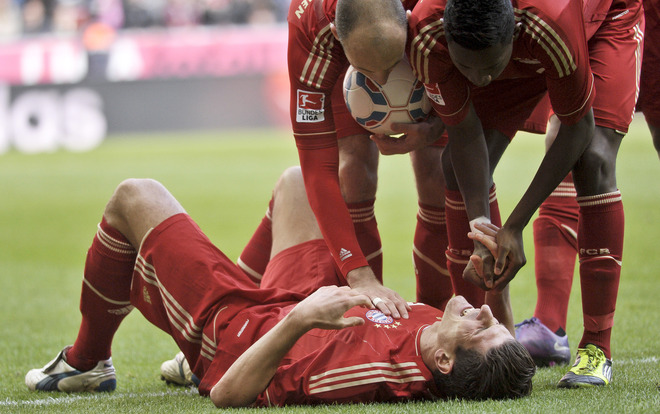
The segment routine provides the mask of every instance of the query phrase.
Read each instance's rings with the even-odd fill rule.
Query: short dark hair
[[[407,30],[407,23],[406,12],[400,0],[373,1],[357,0],[338,0],[336,8],[335,20],[334,22],[339,40],[342,41],[353,31],[359,22],[380,22],[389,20],[395,22],[401,27]]]
[[[450,399],[454,398],[474,400],[494,399],[494,400],[519,398],[530,394],[532,390],[532,378],[536,371],[536,366],[529,353],[522,344],[514,340],[510,340],[497,347],[491,348],[484,354],[472,349],[457,348],[455,359],[452,370],[449,374],[443,374],[436,370],[434,374],[434,379],[438,389],[444,397]]]
[[[461,46],[470,50],[482,50],[492,46],[510,43],[513,38],[515,23],[513,7],[510,0],[448,0],[446,5],[443,22],[446,37],[448,42],[454,42]]]

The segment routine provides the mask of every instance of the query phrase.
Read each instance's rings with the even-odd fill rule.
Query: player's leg
[[[538,217],[533,224],[535,256],[535,274],[537,290],[537,302],[533,317],[516,325],[516,337],[528,350],[538,365],[543,366],[569,363],[571,355],[565,330],[567,318],[568,306],[577,253],[577,232],[578,206],[575,199],[576,195],[571,173],[569,174],[540,207]],[[550,146],[556,136],[560,123],[556,116],[552,116],[546,137],[546,148]]]
[[[484,291],[475,285],[463,279],[463,272],[468,263],[474,247],[473,241],[468,238],[467,234],[470,230],[466,208],[454,174],[449,151],[445,150],[443,154],[443,168],[446,185],[445,197],[448,240],[448,248],[446,252],[448,267],[450,273],[455,294],[464,296],[474,306],[481,306],[484,302]],[[497,131],[491,129],[484,131],[489,153],[491,184],[493,171],[511,140],[507,136]],[[489,192],[490,219],[496,226],[501,226],[501,221],[495,187],[493,183]]]
[[[271,258],[289,248],[309,241],[323,238],[313,212],[310,207],[304,185],[301,169],[297,166],[287,168],[280,177],[273,192],[272,225],[272,249],[270,253]]]
[[[116,385],[115,375],[111,359],[111,344],[115,333],[125,316],[131,311],[130,292],[132,278],[136,257],[136,248],[147,230],[166,218],[183,210],[173,197],[157,182],[150,180],[127,180],[119,185],[107,206],[87,255],[84,272],[80,305],[82,320],[76,340],[72,347],[67,347],[52,361],[43,368],[31,370],[26,376],[26,385],[34,390],[76,392],[87,391],[113,391]]]
[[[280,288],[308,295],[322,286],[343,284],[339,278],[333,261],[308,201],[300,167],[289,167],[280,177],[273,192],[273,209],[272,213],[273,235],[273,247],[270,261],[262,279],[261,288]]]
[[[242,251],[236,263],[252,281],[258,286],[260,283],[270,258],[272,243],[272,222],[273,198],[271,198],[264,216],[248,243]]]
[[[604,22],[589,42],[590,65],[594,73],[596,96],[593,106],[594,117],[596,126],[593,138],[575,166],[573,171],[579,206],[578,231],[578,246],[584,330],[578,349],[578,362],[559,382],[560,387],[573,387],[607,385],[611,380],[611,336],[620,276],[624,234],[624,213],[621,194],[616,182],[616,157],[623,137],[633,117],[639,84],[639,70],[641,66],[642,44],[644,26],[641,2],[631,2],[624,5],[613,5]],[[621,6],[625,7],[625,13],[621,14]]]
[[[660,127],[653,125],[649,122],[647,122],[648,127],[651,133],[654,147],[658,154],[659,159],[660,157]]]
[[[615,162],[622,135],[612,129],[597,126],[592,141],[578,162],[573,172],[578,198],[579,211],[578,224],[578,251],[580,262],[580,275],[584,331],[578,346],[578,357],[581,364],[575,365],[559,382],[559,387],[573,387],[599,385],[607,385],[611,380],[611,352],[610,343],[621,269],[624,229],[624,213],[621,195],[616,185]],[[586,365],[589,360],[594,361]]]
[[[382,246],[377,224],[374,208],[377,187],[378,175],[379,152],[375,144],[369,138],[369,133],[354,120],[344,102],[342,82],[338,82],[332,93],[332,108],[338,140],[339,160],[339,178],[340,188],[353,222],[358,243],[372,270],[378,279],[382,282]]]
[[[637,104],[637,109],[643,112],[645,119],[652,136],[654,146],[660,158],[660,77],[657,72],[660,67],[660,5],[656,2],[644,0],[645,14],[645,24],[643,54],[640,82],[639,98]]]
[[[410,154],[417,188],[419,207],[413,245],[413,260],[417,282],[416,298],[418,302],[426,303],[439,309],[444,309],[446,302],[453,296],[453,290],[451,278],[447,269],[447,262],[445,254],[448,245],[447,226],[445,214],[445,186],[441,160],[444,147],[433,145]]]
[[[366,134],[343,136],[338,140],[339,150],[339,175],[340,187],[354,225],[357,238],[363,253],[367,259],[371,268],[378,279],[382,281],[382,247],[377,225],[374,208],[378,177],[378,167],[379,155],[377,147]]]

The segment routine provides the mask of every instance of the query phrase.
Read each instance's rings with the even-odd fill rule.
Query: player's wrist
[[[488,217],[482,216],[476,218],[469,221],[469,223],[470,231],[474,233],[483,234],[483,232],[477,228],[476,227],[477,224],[489,224],[492,222],[491,221]]]
[[[375,281],[377,282],[375,275],[369,266],[362,266],[364,267],[359,267],[348,272],[346,278],[348,285],[352,288],[356,288],[364,285],[373,283]]]
[[[283,327],[289,334],[295,337],[299,337],[310,330],[314,328],[313,323],[313,318],[308,317],[305,312],[304,300],[294,307],[282,320]]]

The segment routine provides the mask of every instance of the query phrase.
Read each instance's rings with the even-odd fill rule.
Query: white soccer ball
[[[393,122],[404,123],[413,123],[425,120],[431,109],[431,103],[426,95],[424,86],[414,75],[409,63],[404,58],[391,72],[385,85],[379,85],[350,65],[345,75],[343,85],[343,95],[349,111],[355,120],[366,129],[374,133],[388,135],[397,134],[390,129]]]

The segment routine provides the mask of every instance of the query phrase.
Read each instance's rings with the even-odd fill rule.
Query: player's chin
[[[473,307],[463,296],[457,295],[450,299],[447,303],[445,309],[445,313],[451,313],[453,309],[458,313],[467,307]]]

